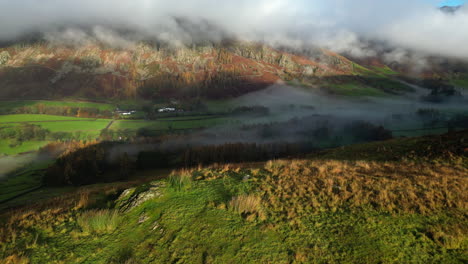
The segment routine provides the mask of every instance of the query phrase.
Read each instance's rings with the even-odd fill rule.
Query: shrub
[[[109,210],[95,210],[87,211],[83,213],[78,217],[77,222],[83,231],[87,233],[99,233],[110,232],[116,229],[120,222],[121,218],[117,211],[113,210]]]

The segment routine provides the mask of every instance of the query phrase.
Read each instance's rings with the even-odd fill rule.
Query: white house
[[[167,107],[168,108],[162,108],[158,110],[159,113],[174,112],[177,110],[175,108],[171,108]]]

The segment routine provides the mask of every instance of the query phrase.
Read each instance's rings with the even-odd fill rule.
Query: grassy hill
[[[6,263],[464,263],[468,261],[467,194],[468,180],[466,131],[446,135],[408,139],[401,139],[328,150],[302,159],[270,161],[266,163],[221,165],[173,171],[170,175],[160,171],[140,171],[128,182],[93,185],[72,189],[51,199],[37,199],[43,194],[39,192],[22,197],[23,201],[34,199],[39,202],[3,212],[0,231],[0,258]],[[58,188],[47,193],[61,193]]]

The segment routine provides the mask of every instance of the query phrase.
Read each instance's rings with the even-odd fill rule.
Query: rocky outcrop
[[[10,56],[9,52],[5,51],[4,51],[0,53],[0,66],[4,65],[5,64],[10,60]]]
[[[160,181],[156,181],[136,188],[131,188],[126,190],[121,194],[117,200],[117,204],[119,211],[123,212],[127,212],[137,207],[145,202],[162,196],[163,194],[161,189],[165,187],[165,183]]]

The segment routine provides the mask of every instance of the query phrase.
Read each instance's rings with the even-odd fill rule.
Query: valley
[[[120,0],[91,2],[44,1],[42,6],[18,0],[18,4],[0,3],[0,264],[83,263],[129,264],[162,263],[467,263],[468,242],[468,57],[462,28],[467,25],[466,6],[442,7],[402,1],[384,2],[309,1],[225,1],[221,4],[204,0],[175,3],[136,0],[130,4]],[[22,19],[12,19],[16,11]]]

